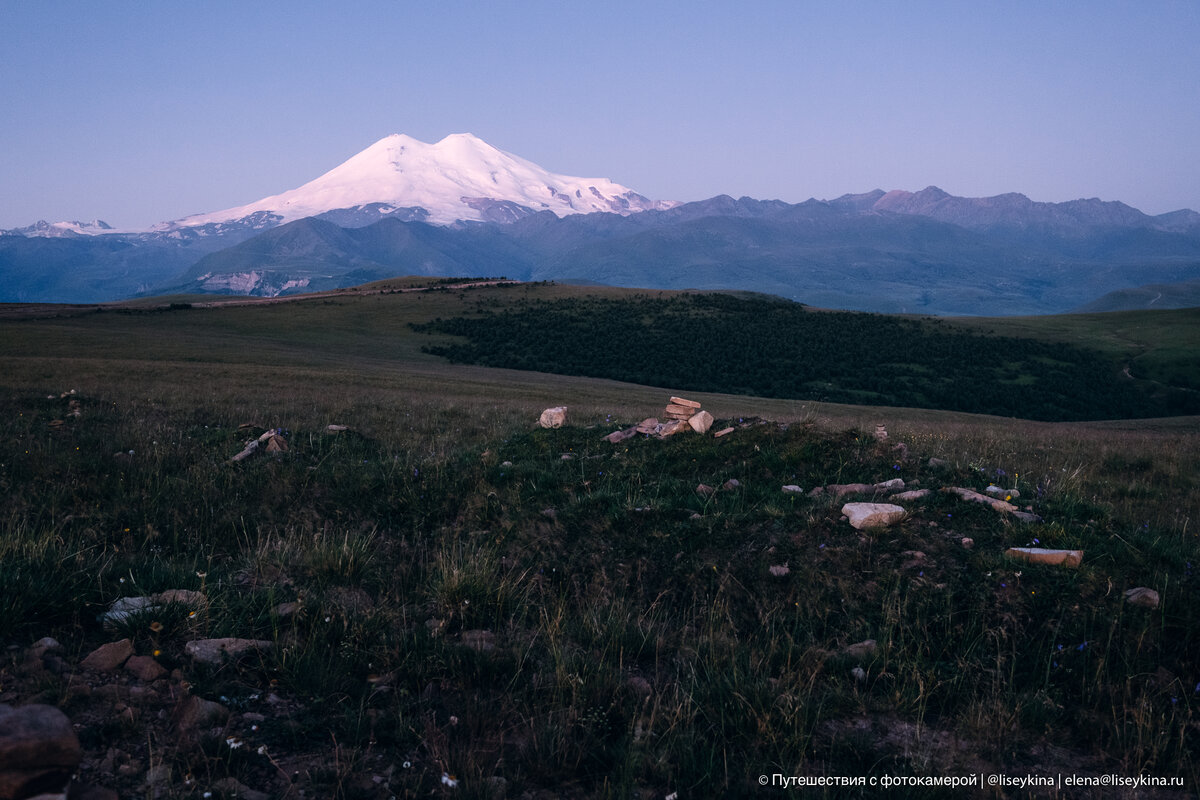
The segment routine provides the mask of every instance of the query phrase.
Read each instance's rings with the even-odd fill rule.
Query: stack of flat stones
[[[638,434],[651,435],[660,439],[689,430],[702,434],[708,432],[714,420],[710,413],[702,409],[699,402],[672,396],[664,411],[664,421],[654,417],[647,418],[636,426],[613,432],[604,437],[608,442],[617,443]]]

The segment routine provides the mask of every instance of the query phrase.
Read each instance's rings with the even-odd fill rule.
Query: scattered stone
[[[896,454],[899,461],[903,462],[908,460],[909,456],[909,451],[907,445],[903,441],[892,446],[891,451]]]
[[[617,444],[635,436],[639,432],[638,427],[634,426],[626,429],[613,432],[604,437],[609,443]]]
[[[657,437],[661,439],[691,429],[686,420],[672,420],[660,424],[654,434]]]
[[[280,435],[272,435],[267,440],[265,450],[269,453],[285,452],[289,449],[286,440]]]
[[[888,437],[888,433],[884,424],[875,424],[874,437],[877,441],[885,441]]]
[[[252,440],[247,442],[243,450],[230,459],[234,462],[240,462],[253,455],[259,450],[259,444],[257,440]]]
[[[560,455],[560,460],[566,461],[570,461],[575,459],[575,455],[571,453],[564,453]]]
[[[873,485],[861,483],[856,483],[852,484],[836,484],[825,487],[826,490],[834,494],[835,498],[840,498],[849,494],[862,494],[872,491]]]
[[[1005,497],[1005,499],[1015,499],[1020,497],[1020,492],[1016,489],[1005,489],[996,485],[992,484],[985,488],[985,493],[999,497]]]
[[[1145,607],[1151,609],[1157,609],[1160,603],[1160,597],[1158,592],[1147,587],[1138,587],[1124,591],[1124,596],[1127,602],[1134,605]]]
[[[931,495],[932,491],[928,489],[920,489],[906,491],[891,495],[889,499],[901,501],[915,501],[923,499]]]
[[[62,650],[62,646],[58,641],[51,637],[45,637],[35,642],[29,649],[36,657],[40,658],[49,652],[56,652]]]
[[[841,512],[846,516],[853,527],[860,530],[885,527],[892,525],[904,519],[907,513],[904,508],[892,504],[872,503],[848,503],[842,507]]]
[[[63,712],[51,705],[31,704],[17,708],[0,703],[0,798],[30,798],[40,794],[64,793],[72,775],[79,765],[82,755],[81,747],[70,720]]]
[[[326,431],[329,433],[340,433],[349,430],[348,426],[339,424],[331,424],[327,426]]]
[[[1036,514],[1018,510],[1011,513],[1014,518],[1025,523],[1038,523],[1043,522],[1043,518]]]
[[[100,616],[100,620],[105,630],[114,631],[136,615],[151,613],[162,610],[163,606],[170,604],[179,604],[200,612],[207,608],[207,598],[203,593],[191,590],[174,589],[147,596],[130,597],[120,598],[112,603],[108,611]]]
[[[769,567],[770,574],[775,577],[786,577],[790,572],[790,567],[786,563],[782,565],[773,565]]]
[[[943,468],[949,466],[949,462],[940,458],[932,457],[927,462],[930,468]]]
[[[541,414],[539,420],[539,425],[543,428],[549,429],[562,427],[566,421],[566,406],[559,406],[545,409]]]
[[[236,659],[252,651],[259,650],[270,650],[273,646],[273,642],[262,640],[254,640],[238,638],[196,639],[185,644],[185,651],[187,655],[197,662],[219,666],[227,659]]]
[[[126,638],[118,641],[101,645],[86,656],[81,663],[82,668],[100,671],[114,671],[122,666],[129,657],[133,655],[135,649],[130,639]]]
[[[645,419],[636,426],[635,427],[635,432],[648,435],[653,434],[659,429],[660,423],[658,419],[653,417]]]
[[[1010,513],[1017,510],[1016,506],[1010,503],[984,495],[969,489],[958,487],[947,487],[942,489],[943,492],[956,494],[969,501],[982,503],[989,506],[997,511],[1006,512]]]
[[[687,420],[689,425],[696,433],[703,434],[709,430],[713,423],[714,419],[710,413],[706,411],[701,411],[693,415]]]
[[[965,549],[969,549],[973,548],[974,544],[974,540],[970,537],[962,537],[960,541],[961,546]]]
[[[1008,549],[1005,554],[1009,557],[1033,563],[1061,566],[1075,568],[1080,566],[1083,556],[1083,550],[1055,550],[1038,548],[1018,547]]]
[[[885,492],[901,490],[905,489],[905,483],[903,479],[896,478],[874,484],[872,489],[877,492]]]
[[[845,658],[861,662],[866,662],[873,658],[877,651],[877,642],[873,639],[867,639],[860,642],[849,645],[841,650],[841,656]]]
[[[698,410],[702,407],[701,403],[674,396],[672,396],[669,401],[670,404]]]
[[[186,731],[210,727],[224,723],[228,719],[230,712],[226,707],[219,703],[201,698],[197,696],[188,696],[182,700],[175,710],[174,721],[179,730]]]
[[[741,486],[740,482],[736,479],[731,478],[722,484],[722,490],[733,490],[738,488]]]
[[[142,681],[148,683],[167,675],[167,669],[150,656],[132,656],[125,663],[124,668]]]
[[[798,485],[790,484],[792,485],[785,485],[781,487],[781,491],[785,494],[802,494],[804,490]]]
[[[713,434],[714,438],[720,438],[732,433],[736,429],[733,427],[727,427]]]
[[[715,489],[707,484],[701,483],[696,487],[695,491],[699,494],[705,496],[710,496],[715,493]]]
[[[863,668],[859,666],[855,666],[851,671],[852,676],[857,683],[865,683],[867,678],[867,674]]]

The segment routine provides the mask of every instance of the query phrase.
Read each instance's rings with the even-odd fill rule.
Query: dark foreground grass
[[[58,426],[70,399],[12,391],[0,400],[0,436],[8,443],[0,470],[0,639],[21,646],[50,634],[78,653],[122,635],[184,675],[192,693],[264,718],[235,751],[220,737],[186,747],[155,729],[117,723],[85,737],[85,746],[116,740],[187,775],[167,796],[194,797],[228,774],[284,797],[303,788],[310,797],[416,797],[450,789],[469,798],[539,789],[549,796],[757,796],[759,775],[934,776],[1029,772],[1171,776],[1197,787],[1200,701],[1195,432],[923,425],[891,426],[910,457],[856,432],[800,419],[784,425],[734,417],[732,435],[607,443],[600,438],[618,423],[599,414],[574,427],[537,431],[502,408],[444,408],[407,401],[333,399],[337,419],[297,384],[286,416],[271,409],[269,424],[291,425],[288,452],[235,464],[246,409],[137,399],[129,393],[75,395],[85,413]],[[911,517],[885,532],[862,535],[840,518],[841,500],[784,494],[780,488],[895,479],[924,487],[1003,485],[1046,519],[1032,526],[942,493],[910,505]],[[96,619],[116,598],[179,588],[202,590],[210,602],[201,615],[171,607],[105,632]],[[265,638],[276,646],[260,658],[215,668],[192,664],[183,644],[199,636]],[[1021,565],[1003,558],[1004,548],[1031,544],[1086,550],[1080,570]],[[1155,611],[1124,604],[1122,592],[1137,585],[1158,589],[1164,601]],[[52,684],[42,689],[72,712],[72,695]],[[327,435],[318,419],[349,423],[352,431]],[[864,656],[845,649],[870,638],[878,647]]]
[[[86,315],[0,322],[0,645],[0,703],[54,702],[78,723],[92,778],[131,797],[202,798],[228,776],[276,797],[353,798],[428,797],[701,797],[762,795],[758,776],[1146,775],[1183,778],[1186,797],[1198,787],[1200,644],[1196,519],[1200,508],[1200,429],[1195,418],[1059,425],[924,410],[867,408],[712,394],[695,395],[733,435],[605,443],[603,434],[659,412],[673,390],[529,372],[446,365],[423,353],[407,322],[460,314],[478,294],[440,292],[298,301],[295,305]],[[832,498],[785,495],[780,489],[897,478],[925,487],[1002,485],[1046,520],[1032,526],[938,492],[884,534],[854,532]],[[124,636],[176,674],[157,690],[168,706],[138,705],[128,683],[81,693],[74,665],[95,646]],[[206,608],[165,607],[106,631],[97,618],[114,600],[171,589],[202,590]],[[274,648],[239,662],[206,668],[185,655],[188,640],[225,635],[269,640]],[[234,716],[198,737],[183,736],[170,715],[186,693],[222,703]],[[1086,551],[1078,571],[1023,565],[1004,559],[1005,548],[1030,544]],[[23,650],[47,634],[65,644],[67,672],[26,674]],[[246,439],[269,427],[287,429],[288,452],[231,464]],[[568,428],[533,429],[540,409],[567,403]],[[1123,602],[1124,589],[1153,587],[1163,599],[1153,611]],[[909,457],[861,434],[883,421]],[[151,768],[168,767],[172,779],[150,788],[143,779]],[[875,796],[870,787],[823,790],[827,796]],[[517,287],[507,291],[567,293],[566,287]],[[860,656],[846,647],[871,639],[877,649]],[[978,790],[972,796],[1024,796],[1015,790]],[[112,747],[132,761],[102,766]],[[926,787],[903,790],[911,797],[937,796]]]

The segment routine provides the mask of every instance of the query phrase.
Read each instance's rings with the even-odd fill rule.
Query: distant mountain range
[[[244,206],[164,223],[139,231],[116,231],[102,222],[40,224],[0,234],[0,301],[96,302],[143,294],[210,292],[266,295],[340,287],[398,275],[500,275],[527,280],[567,280],[653,288],[742,289],[773,293],[818,306],[875,311],[938,314],[1034,314],[1070,311],[1109,295],[1105,305],[1146,304],[1140,285],[1166,286],[1200,280],[1200,214],[1188,209],[1152,217],[1122,203],[1094,199],[1042,204],[1017,193],[987,198],[957,198],[933,186],[917,192],[882,190],[796,204],[721,196],[694,203],[656,202],[612,181],[557,175],[463,133],[429,145],[401,135],[388,136],[309,184]],[[1146,289],[1160,308],[1195,302],[1193,292]]]

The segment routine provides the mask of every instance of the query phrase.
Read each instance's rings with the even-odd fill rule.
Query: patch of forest
[[[417,332],[463,337],[463,342],[425,346],[422,350],[459,363],[595,377],[688,390],[855,404],[931,408],[1051,421],[1154,417],[1197,412],[1193,397],[1153,393],[1121,375],[1120,365],[1098,351],[1035,339],[976,334],[938,321],[853,312],[814,311],[800,304],[722,294],[685,294],[667,297],[637,296],[626,299],[588,297],[553,300],[525,300],[500,310],[479,304],[473,315],[412,325]]]

